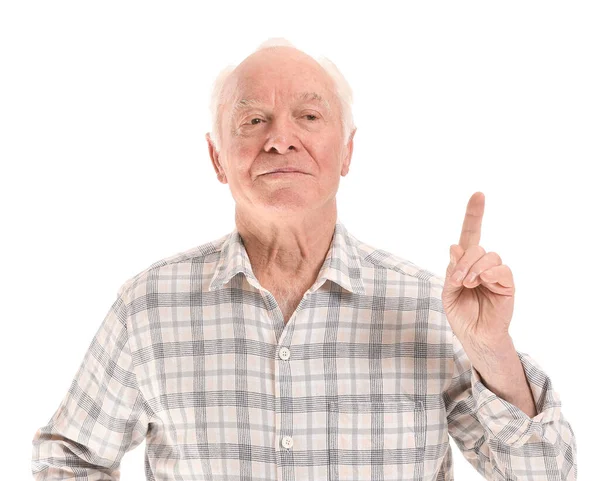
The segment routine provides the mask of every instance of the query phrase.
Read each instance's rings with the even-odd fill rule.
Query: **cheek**
[[[340,153],[344,146],[343,145],[341,136],[337,135],[338,134],[332,132],[326,137],[322,143],[322,149],[326,151],[328,158],[333,159],[339,159]]]
[[[321,150],[319,150],[317,154],[319,159],[320,159],[319,163],[321,168],[325,171],[329,172],[332,174],[339,174],[338,170],[339,170],[341,165],[340,161],[341,153],[339,147],[335,146],[335,144],[331,143],[327,145],[324,145]]]
[[[264,144],[264,139],[259,138],[259,136],[249,136],[247,137],[236,137],[231,144],[231,153],[238,159],[253,159],[258,156]]]
[[[246,184],[252,181],[252,170],[255,160],[259,154],[259,150],[250,147],[246,145],[239,145],[235,148],[231,149],[229,152],[230,166],[229,170],[232,176],[236,178],[235,183],[240,184]]]

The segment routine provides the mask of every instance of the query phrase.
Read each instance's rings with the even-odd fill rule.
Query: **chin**
[[[283,214],[300,213],[311,209],[312,205],[306,197],[300,193],[287,193],[283,195],[269,195],[268,198],[264,199],[260,203],[262,209],[270,212],[271,213],[281,213]]]

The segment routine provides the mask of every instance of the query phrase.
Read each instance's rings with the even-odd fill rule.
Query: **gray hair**
[[[341,108],[341,120],[344,143],[348,143],[350,135],[355,128],[352,110],[352,102],[353,98],[352,89],[337,67],[332,61],[325,57],[320,57],[317,61],[330,77],[332,79],[335,89],[335,94],[339,101]],[[210,136],[215,146],[216,151],[220,153],[221,147],[221,130],[220,130],[222,110],[221,108],[225,102],[223,98],[223,88],[229,76],[236,67],[236,65],[229,65],[221,70],[213,83],[210,104],[210,110],[212,126],[212,130]],[[281,37],[270,38],[258,46],[255,52],[263,49],[280,46],[286,46],[296,48],[292,43]]]

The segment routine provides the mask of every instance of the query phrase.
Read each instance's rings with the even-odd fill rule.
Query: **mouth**
[[[269,172],[261,175],[269,175],[273,176],[273,175],[277,176],[281,175],[300,174],[304,174],[303,172],[292,170],[275,170],[277,171]]]

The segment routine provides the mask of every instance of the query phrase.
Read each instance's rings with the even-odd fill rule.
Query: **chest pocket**
[[[327,431],[329,462],[329,481],[335,481],[406,480],[422,479],[423,471],[426,425],[426,414],[420,401],[408,400],[404,401],[358,401],[328,402]]]

